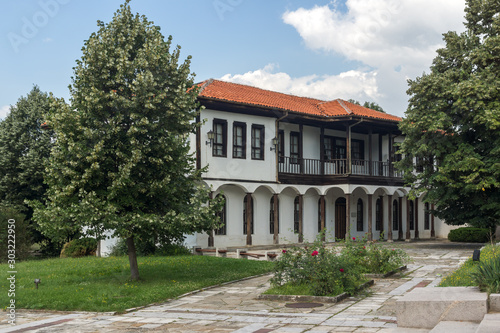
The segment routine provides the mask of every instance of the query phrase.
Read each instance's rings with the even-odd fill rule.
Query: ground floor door
[[[344,198],[338,198],[335,203],[335,238],[338,239],[344,239],[346,234],[346,199]]]

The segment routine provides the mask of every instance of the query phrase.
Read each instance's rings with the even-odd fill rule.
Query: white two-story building
[[[196,152],[198,167],[210,166],[203,178],[207,186],[211,187],[214,196],[221,195],[225,196],[225,205],[220,217],[225,226],[208,234],[196,234],[194,243],[203,247],[220,247],[298,243],[313,240],[325,229],[326,240],[343,239],[347,237],[394,240],[408,240],[422,238],[446,237],[450,228],[428,212],[431,207],[418,199],[409,200],[400,174],[391,163],[397,159],[394,144],[403,140],[398,124],[402,118],[340,100],[327,101],[284,94],[243,85],[214,80],[200,83],[199,103],[205,107],[198,116],[203,123],[196,135],[191,138],[192,149]]]

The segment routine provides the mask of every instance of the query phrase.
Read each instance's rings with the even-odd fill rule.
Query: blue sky
[[[191,70],[196,74],[196,81],[214,78],[251,85],[292,94],[329,100],[339,98],[375,101],[390,113],[403,116],[407,105],[407,79],[413,79],[429,69],[436,49],[443,46],[441,34],[449,30],[462,31],[465,0],[340,0],[332,1],[322,0],[308,1],[286,0],[131,0],[132,11],[143,14],[160,27],[165,36],[172,35],[174,43],[182,46],[182,57],[193,56]],[[30,91],[35,83],[43,91],[50,92],[69,101],[69,86],[76,59],[80,59],[83,43],[97,28],[97,19],[108,23],[123,0],[25,0],[21,1],[3,1],[0,19],[0,74],[2,87],[0,97],[0,119],[6,116],[10,106]]]

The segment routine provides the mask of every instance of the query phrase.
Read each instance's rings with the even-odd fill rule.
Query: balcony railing
[[[380,161],[356,160],[352,160],[349,171],[349,166],[348,159],[341,159],[325,160],[287,157],[281,156],[279,164],[279,173],[290,174],[315,175],[349,175],[347,174],[358,175],[402,178],[402,172],[397,171],[389,161],[384,162]]]

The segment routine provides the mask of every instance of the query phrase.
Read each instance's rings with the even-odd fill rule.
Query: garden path
[[[405,329],[397,328],[396,317],[396,301],[414,288],[431,288],[437,285],[443,276],[454,270],[472,254],[473,250],[481,246],[474,244],[456,244],[441,240],[406,243],[396,242],[387,246],[402,247],[414,260],[402,274],[384,279],[377,279],[369,295],[349,298],[338,304],[327,304],[314,308],[294,308],[286,307],[286,302],[256,300],[257,296],[267,288],[269,275],[245,280],[199,292],[159,305],[151,306],[125,314],[119,315],[96,313],[69,313],[38,311],[18,311],[17,316],[17,326],[9,326],[4,319],[0,324],[0,333],[7,332],[194,332],[278,333],[283,332],[296,333],[307,332],[311,333],[340,332],[378,332],[382,333],[399,332],[428,332],[428,330]]]

